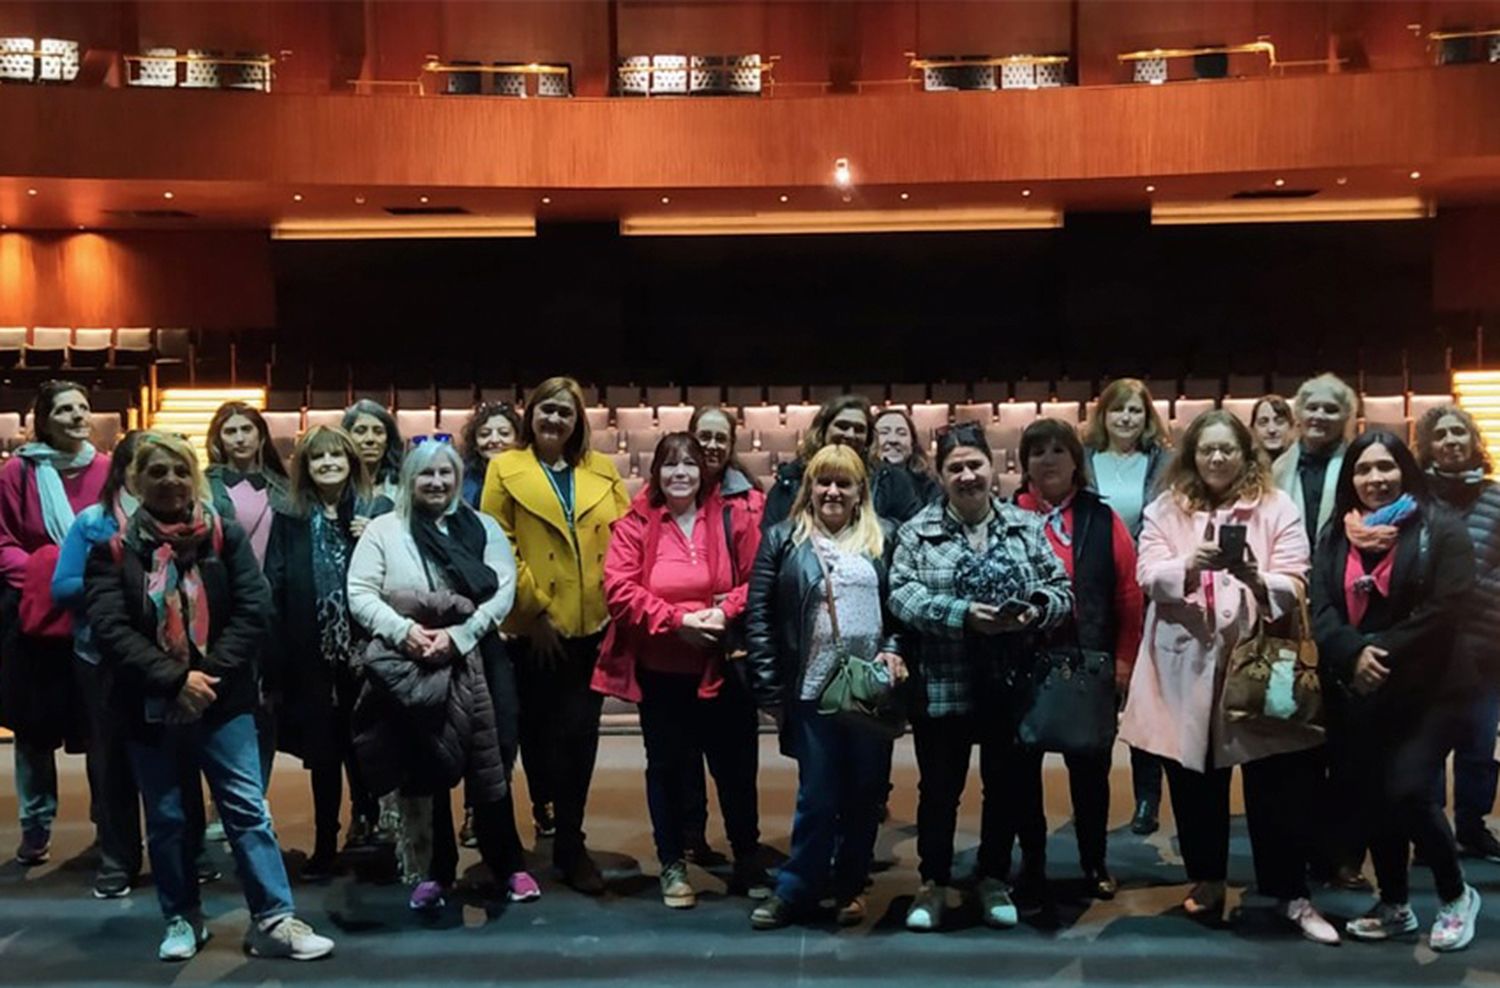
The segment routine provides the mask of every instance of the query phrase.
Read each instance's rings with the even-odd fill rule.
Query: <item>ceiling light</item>
[[[1028,197],[1032,194],[1030,189],[1022,189],[1020,193],[1022,197]]]
[[[174,198],[174,193],[170,191],[165,191],[163,194],[163,199],[170,200]]]
[[[789,201],[789,195],[783,194],[779,196],[779,202],[785,203]]]
[[[899,194],[902,201],[909,201],[909,193],[903,192]]]
[[[840,157],[835,160],[833,176],[833,180],[836,185],[842,188],[848,188],[852,183],[852,174],[848,159]]]
[[[1289,201],[1279,199],[1238,201],[1229,203],[1215,201],[1185,203],[1153,204],[1151,220],[1154,225],[1178,225],[1244,223],[1359,221],[1366,220],[1410,220],[1431,218],[1434,205],[1428,200],[1413,196],[1398,198],[1362,200],[1313,199]]]
[[[1421,172],[1416,170],[1410,172],[1409,176],[1412,180],[1416,180],[1421,178]]]
[[[86,229],[85,225],[81,224],[80,223],[77,227],[78,231],[83,231]]]
[[[1148,193],[1154,193],[1156,190],[1156,186],[1153,184],[1149,184],[1145,186],[1145,191]]]
[[[848,203],[852,202],[852,194],[844,193],[841,198],[844,203]]]
[[[419,202],[426,205],[429,201],[429,197],[425,195],[419,196]]]
[[[700,215],[648,211],[619,220],[622,236],[678,236],[776,234],[822,234],[1060,228],[1063,222],[1061,209],[1024,206],[997,208],[965,208],[795,211],[766,210],[762,212]]]
[[[34,188],[27,188],[27,196],[34,196],[38,195],[38,190]]]
[[[671,200],[669,196],[663,196],[660,198],[660,202],[665,205],[665,204],[669,204]]]
[[[552,201],[551,197],[547,196],[543,196],[541,199],[541,203],[544,205],[550,205]]]
[[[531,237],[536,235],[536,222],[533,216],[434,216],[419,214],[413,216],[311,220],[299,219],[282,221],[271,227],[272,240],[372,240]]]
[[[1336,184],[1342,186],[1347,185],[1349,179],[1345,176],[1341,176],[1336,179]]]
[[[302,194],[296,193],[292,197],[295,202],[302,202],[303,198]]]
[[[1278,188],[1282,187],[1286,184],[1284,178],[1276,178],[1273,183]]]
[[[355,204],[362,205],[366,203],[366,197],[362,195],[356,195],[354,199]]]

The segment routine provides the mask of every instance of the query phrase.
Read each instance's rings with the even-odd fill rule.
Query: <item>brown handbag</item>
[[[1235,646],[1230,655],[1223,691],[1222,702],[1227,719],[1233,722],[1259,721],[1269,726],[1276,723],[1289,723],[1322,730],[1324,707],[1318,667],[1318,649],[1312,636],[1310,615],[1305,589],[1299,581],[1297,585],[1297,609],[1276,622],[1267,622],[1258,615],[1253,634]]]

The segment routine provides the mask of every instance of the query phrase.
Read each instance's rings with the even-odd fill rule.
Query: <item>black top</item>
[[[870,469],[871,499],[877,514],[880,518],[898,526],[911,518],[928,503],[921,491],[915,474],[906,467],[881,462]],[[775,483],[767,494],[761,526],[763,532],[768,532],[775,525],[787,519],[801,484],[806,465],[801,459],[778,466]]]
[[[1310,545],[1315,545],[1317,540],[1317,527],[1327,466],[1339,446],[1334,446],[1323,452],[1309,451],[1306,446],[1299,443],[1299,454],[1297,468],[1300,478],[1303,500],[1301,507]]]

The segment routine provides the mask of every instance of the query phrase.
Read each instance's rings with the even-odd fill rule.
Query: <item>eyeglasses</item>
[[[454,441],[452,434],[444,432],[437,432],[437,433],[418,435],[410,437],[410,444],[414,447],[429,441],[439,443],[450,444]]]

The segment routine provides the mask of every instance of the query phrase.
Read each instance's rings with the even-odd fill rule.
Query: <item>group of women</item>
[[[250,906],[249,952],[307,960],[334,947],[298,919],[264,796],[275,750],[300,756],[310,775],[316,833],[300,877],[324,880],[336,871],[345,776],[352,806],[345,851],[392,843],[415,910],[439,909],[456,878],[459,842],[475,845],[509,901],[534,901],[542,890],[525,866],[513,802],[513,768],[524,763],[533,821],[565,883],[592,895],[606,888],[583,831],[605,695],[638,703],[646,756],[645,788],[665,905],[685,909],[697,900],[687,862],[702,858],[708,766],[734,858],[729,890],[752,898],[755,929],[782,927],[831,906],[839,924],[858,924],[889,785],[894,731],[825,712],[829,689],[859,660],[901,700],[917,756],[919,884],[905,919],[910,930],[940,930],[957,896],[953,833],[975,746],[985,795],[973,888],[985,924],[1003,929],[1047,895],[1041,749],[1021,742],[1032,673],[1057,641],[1106,662],[1105,687],[1124,701],[1119,736],[1132,747],[1136,832],[1156,830],[1163,773],[1169,785],[1194,917],[1223,920],[1232,768],[1240,765],[1258,888],[1305,938],[1337,944],[1341,934],[1312,904],[1308,873],[1349,886],[1372,856],[1380,901],[1344,932],[1376,940],[1416,930],[1407,882],[1410,843],[1433,870],[1442,904],[1428,940],[1436,950],[1460,949],[1471,940],[1480,897],[1463,879],[1459,851],[1500,859],[1483,819],[1495,800],[1494,742],[1500,697],[1483,642],[1500,628],[1500,499],[1471,418],[1449,406],[1419,421],[1416,457],[1398,437],[1376,430],[1351,441],[1355,394],[1327,374],[1256,404],[1250,426],[1219,410],[1195,418],[1175,448],[1141,381],[1112,382],[1086,427],[1041,418],[1020,438],[1021,489],[1002,500],[984,428],[962,423],[938,431],[931,465],[907,414],[848,395],[825,404],[767,493],[737,461],[734,415],[708,407],[660,442],[633,499],[609,458],[592,450],[581,388],[565,376],[540,383],[522,406],[480,405],[461,434],[402,437],[385,408],[362,400],[337,427],[308,429],[283,465],[256,410],[230,403],[213,418],[206,474],[180,436],[130,432],[110,458],[89,446],[88,391],[67,381],[44,385],[32,416],[36,438],[0,470],[1,714],[15,732],[23,865],[46,861],[56,806],[55,747],[85,748],[101,857],[95,895],[126,895],[140,870],[139,801],[164,918],[163,959],[191,958],[207,938],[198,897],[205,829],[200,779],[206,777]],[[800,773],[789,857],[772,879],[759,857],[757,711],[770,713]],[[1081,867],[1091,896],[1116,895],[1107,860],[1109,745],[1065,757]],[[1230,675],[1274,630],[1317,646],[1315,664],[1272,668],[1263,711],[1226,702]],[[1455,749],[1457,839],[1443,814],[1444,760]],[[465,816],[456,836],[451,791],[462,782]]]

